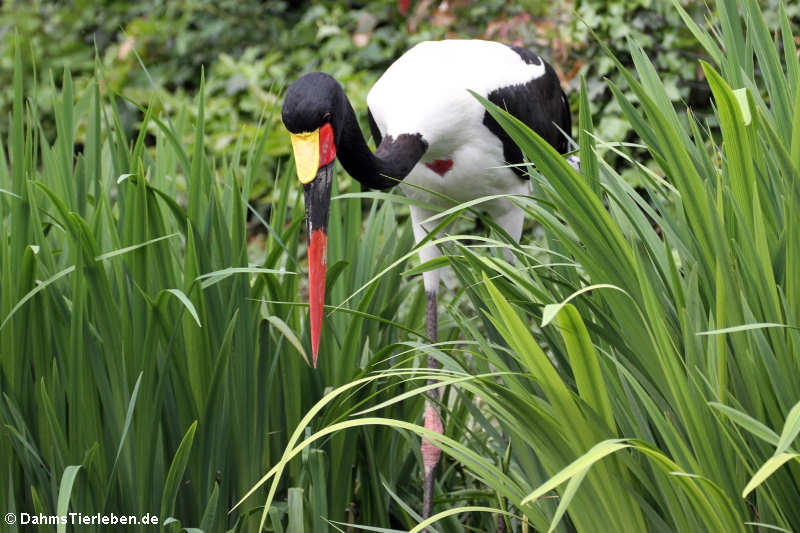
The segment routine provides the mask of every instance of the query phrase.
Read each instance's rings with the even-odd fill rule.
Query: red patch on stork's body
[[[433,171],[441,176],[443,176],[452,168],[453,164],[453,159],[438,159],[428,163],[424,164]]]

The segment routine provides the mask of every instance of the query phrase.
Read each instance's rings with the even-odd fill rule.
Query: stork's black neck
[[[360,128],[354,111],[343,90],[339,108],[340,115],[337,119],[338,132],[337,154],[345,170],[354,178],[367,187],[375,189],[384,189],[392,187],[407,176],[426,151],[428,144],[419,133],[404,133],[396,137],[386,136],[382,139],[375,153],[370,150]]]

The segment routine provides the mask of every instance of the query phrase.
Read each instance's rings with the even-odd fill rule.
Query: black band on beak
[[[304,185],[304,192],[307,232],[309,238],[314,230],[321,229],[326,232],[329,218],[331,193],[334,163],[332,162],[318,169],[316,178],[309,183]]]

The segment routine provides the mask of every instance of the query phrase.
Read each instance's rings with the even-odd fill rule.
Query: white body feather
[[[381,133],[395,137],[403,133],[420,133],[429,144],[430,159],[441,159],[455,148],[470,141],[476,125],[482,122],[485,108],[467,91],[471,90],[485,97],[494,89],[523,84],[545,74],[544,61],[538,64],[526,64],[519,55],[507,46],[496,42],[476,40],[425,41],[413,47],[390,66],[369,92],[367,102]]]
[[[522,179],[506,166],[501,140],[483,124],[485,109],[468,90],[485,97],[495,89],[524,84],[545,74],[545,66],[541,58],[538,64],[528,64],[508,46],[495,42],[475,40],[425,41],[412,48],[389,67],[368,93],[367,103],[382,137],[419,133],[429,145],[425,154],[400,186],[407,196],[447,208],[453,205],[413,186],[418,186],[438,192],[461,203],[485,196],[500,194],[527,194],[530,182]],[[523,212],[509,200],[495,200],[481,206],[517,241],[522,233]],[[411,212],[417,241],[421,240],[435,223],[423,227],[420,223],[434,213],[413,206]],[[453,167],[442,176],[424,165],[440,159],[453,161]],[[439,271],[425,272],[426,291],[437,291]],[[439,255],[438,248],[428,247],[421,252],[423,262]]]

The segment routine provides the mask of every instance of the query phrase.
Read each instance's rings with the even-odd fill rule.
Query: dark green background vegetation
[[[258,135],[260,122],[270,129],[266,147],[268,156],[287,156],[288,142],[279,121],[268,119],[279,110],[282,88],[304,72],[322,69],[340,79],[359,113],[365,113],[365,96],[374,81],[391,62],[417,41],[449,37],[498,39],[536,49],[554,64],[573,102],[580,74],[586,77],[592,111],[598,118],[598,129],[608,141],[631,139],[632,129],[612,99],[604,78],[620,81],[611,60],[598,43],[603,41],[625,64],[629,63],[626,39],[632,38],[646,50],[663,78],[672,102],[690,104],[696,112],[708,109],[709,93],[696,60],[705,55],[668,0],[574,0],[561,2],[453,1],[442,11],[439,3],[426,0],[413,1],[407,14],[400,13],[396,0],[364,2],[324,1],[319,2],[234,0],[50,1],[5,1],[0,9],[0,79],[11,80],[13,40],[16,33],[20,39],[29,80],[35,65],[41,90],[37,92],[47,135],[53,137],[55,126],[47,109],[51,107],[52,86],[59,87],[62,70],[68,66],[77,89],[85,88],[94,73],[95,61],[101,62],[103,73],[102,91],[111,90],[141,106],[152,104],[156,111],[193,113],[202,68],[206,77],[206,144],[212,155],[231,155],[240,132],[250,141]],[[0,87],[0,134],[7,134],[12,85],[7,82]],[[143,116],[132,103],[119,106],[122,122],[132,136]],[[699,21],[705,12],[701,2],[682,2]],[[766,21],[775,23],[777,1],[764,2]],[[280,158],[269,158],[264,176],[272,176]],[[788,14],[798,22],[800,4],[787,7]],[[85,136],[85,125],[79,125],[78,142]],[[270,192],[257,186],[256,196]]]

